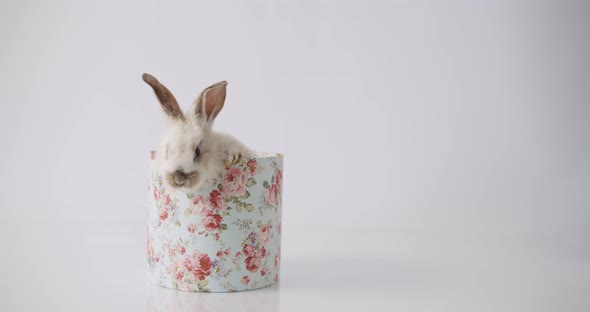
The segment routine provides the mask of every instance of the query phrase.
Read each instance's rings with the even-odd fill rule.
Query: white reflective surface
[[[51,256],[33,263],[28,259],[3,272],[4,283],[10,282],[11,286],[3,289],[2,311],[29,311],[38,310],[81,311],[359,311],[379,310],[426,311],[587,311],[590,306],[590,262],[587,255],[578,253],[580,246],[568,246],[540,237],[468,237],[380,231],[357,231],[350,229],[318,229],[285,227],[284,236],[284,252],[280,284],[269,288],[245,292],[208,294],[182,292],[158,287],[148,283],[145,278],[145,262],[142,247],[117,248],[121,238],[113,235],[95,236],[94,247],[77,257],[68,254],[67,245],[58,244],[59,253],[66,257]]]
[[[146,296],[147,311],[251,311],[256,312],[279,311],[279,292],[277,286],[272,286],[267,288],[254,291],[248,291],[232,293],[193,293],[174,290],[155,286],[150,284],[147,288],[147,298]]]

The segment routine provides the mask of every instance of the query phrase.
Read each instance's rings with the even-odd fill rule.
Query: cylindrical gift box
[[[188,291],[205,292],[227,292],[257,289],[275,284],[279,280],[283,165],[283,155],[277,154],[245,159],[219,173],[218,177],[198,190],[175,189],[168,187],[159,172],[157,162],[154,158],[155,152],[150,152],[150,176],[148,190],[148,278],[151,282],[164,287]]]

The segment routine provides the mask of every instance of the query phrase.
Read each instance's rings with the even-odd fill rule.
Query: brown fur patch
[[[188,189],[195,187],[196,185],[199,181],[199,174],[196,170],[194,172],[187,174],[176,172],[170,174],[166,174],[165,177],[167,184],[176,189],[181,187],[190,188]],[[185,179],[183,184],[182,185],[178,185],[175,180],[175,176],[177,176],[178,175],[182,175]]]
[[[184,119],[184,117],[177,101],[171,92],[153,76],[149,74],[145,73],[142,76],[142,78],[147,84],[151,86],[162,107],[164,111],[170,118],[175,119]]]
[[[177,188],[179,187],[174,180],[174,174],[166,174],[165,177],[167,184],[173,188]]]
[[[198,172],[195,171],[187,175],[187,178],[184,184],[184,186],[190,189],[191,188],[195,187],[196,185],[199,181],[199,176]]]

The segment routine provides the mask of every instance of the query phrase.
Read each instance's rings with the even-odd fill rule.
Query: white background
[[[255,1],[166,2],[142,1],[3,1],[0,5],[0,191],[0,310],[120,310],[131,311],[180,309],[273,311],[398,309],[409,311],[589,311],[590,303],[590,5],[584,1]],[[170,88],[185,108],[205,86],[220,80],[229,80],[228,99],[215,127],[232,133],[254,149],[285,153],[282,281],[278,287],[240,294],[216,295],[179,293],[145,284],[145,246],[147,151],[156,147],[163,130],[162,113],[150,88],[141,81],[142,72],[152,73]]]

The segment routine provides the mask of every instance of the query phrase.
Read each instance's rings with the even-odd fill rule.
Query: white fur
[[[241,157],[252,157],[253,153],[246,146],[230,135],[212,130],[213,121],[207,122],[193,110],[184,112],[185,120],[167,118],[167,129],[156,155],[162,175],[168,175],[178,170],[188,173],[198,171],[200,178],[194,188],[198,189],[215,177],[224,169],[226,160],[231,162]],[[201,154],[196,162],[194,158],[197,144],[199,144]]]

